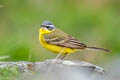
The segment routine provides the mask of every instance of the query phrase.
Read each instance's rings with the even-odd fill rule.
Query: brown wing
[[[50,39],[46,39],[47,43],[59,46],[64,47],[75,49],[83,49],[87,47],[86,45],[82,43],[78,40],[77,41],[74,37],[68,36],[65,37],[55,38]]]

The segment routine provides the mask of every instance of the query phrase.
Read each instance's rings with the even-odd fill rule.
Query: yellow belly
[[[69,53],[67,54],[72,53],[76,51],[76,49],[67,48],[54,45],[50,44],[45,45],[43,44],[44,47],[51,51],[55,53],[63,53],[61,54]]]

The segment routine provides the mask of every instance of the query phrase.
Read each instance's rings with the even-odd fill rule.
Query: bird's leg
[[[68,54],[69,53],[64,53],[66,54],[62,55],[60,59],[63,60],[64,60],[64,59]]]
[[[54,59],[54,61],[56,61],[56,60],[61,58],[62,54],[60,52]],[[54,62],[54,63],[55,63],[56,62]]]
[[[63,48],[60,52],[55,58],[50,65],[48,69],[42,79],[43,80],[45,80],[49,73],[52,69],[58,58],[59,59],[61,57],[63,52],[64,52],[65,48]]]
[[[64,47],[55,58],[56,59],[62,59],[60,58],[64,56],[63,55],[62,53],[63,53],[65,49]]]
[[[58,53],[60,54],[56,55],[59,57],[56,59],[60,59],[60,61],[63,56],[63,54]],[[60,56],[58,56],[58,55],[59,55]]]

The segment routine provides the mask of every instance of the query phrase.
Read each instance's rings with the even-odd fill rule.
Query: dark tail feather
[[[108,52],[110,52],[110,50],[102,48],[92,47],[88,47],[86,48],[91,49],[102,50]]]

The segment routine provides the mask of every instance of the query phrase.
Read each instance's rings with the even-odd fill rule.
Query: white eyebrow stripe
[[[56,27],[53,25],[47,25],[45,26]]]

